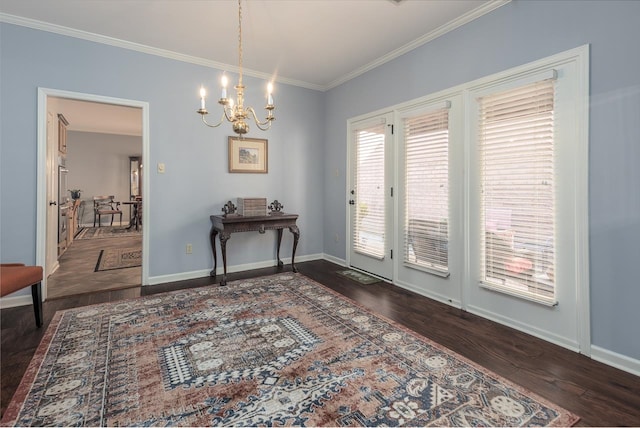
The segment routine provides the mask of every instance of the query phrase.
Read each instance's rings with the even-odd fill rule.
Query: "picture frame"
[[[230,173],[268,173],[268,139],[240,138],[237,136],[228,136],[228,168]]]

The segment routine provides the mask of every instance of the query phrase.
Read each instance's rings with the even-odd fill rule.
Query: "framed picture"
[[[230,136],[228,139],[228,167],[230,173],[268,173],[268,142],[266,139],[240,138],[236,136]]]

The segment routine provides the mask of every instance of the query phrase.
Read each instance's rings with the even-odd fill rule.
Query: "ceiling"
[[[244,74],[322,91],[328,90],[425,43],[506,3],[511,0],[242,0],[242,22]],[[234,72],[238,71],[238,3],[232,0],[0,0],[0,21],[104,43]],[[141,135],[140,109],[115,107],[110,105],[66,100],[64,113],[70,123],[69,130]],[[116,129],[105,124],[118,124]]]
[[[112,134],[135,136],[142,136],[142,109],[133,107],[86,101],[61,98],[55,97],[51,97],[48,101],[56,103],[55,111],[62,112],[69,123],[67,130],[72,131]]]

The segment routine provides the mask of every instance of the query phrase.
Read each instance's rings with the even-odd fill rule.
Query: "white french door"
[[[387,279],[393,279],[393,201],[393,169],[392,114],[388,113],[350,123],[349,136],[350,171],[349,194],[349,265]]]

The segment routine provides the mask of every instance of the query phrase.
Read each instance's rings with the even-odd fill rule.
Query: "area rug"
[[[568,426],[579,420],[574,415],[393,322],[376,315],[335,292],[299,274],[283,273],[271,276],[231,282],[225,287],[211,286],[62,311],[56,313],[1,423],[23,426],[355,426]]]
[[[142,231],[134,228],[128,229],[123,226],[103,226],[101,227],[87,227],[78,232],[74,239],[78,239],[82,240],[87,239],[115,238],[120,237],[128,237],[141,235]]]
[[[101,250],[95,268],[95,272],[129,268],[141,266],[142,256],[142,251],[139,246],[137,247],[125,248],[109,249]]]
[[[336,273],[340,275],[365,285],[376,283],[381,281],[381,280],[372,276],[363,273],[358,271],[349,269],[350,270],[337,271]]]

